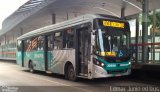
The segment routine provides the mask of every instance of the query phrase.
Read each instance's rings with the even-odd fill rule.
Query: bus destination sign
[[[103,26],[112,27],[120,28],[124,28],[124,23],[112,21],[107,21],[103,20]]]

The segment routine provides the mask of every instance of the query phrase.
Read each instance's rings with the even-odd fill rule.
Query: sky
[[[2,27],[2,23],[5,19],[6,18],[10,15],[22,5],[26,2],[30,0],[0,0],[0,30]]]

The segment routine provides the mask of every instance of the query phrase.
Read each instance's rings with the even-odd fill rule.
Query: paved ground
[[[160,89],[157,87],[156,86],[154,87],[150,85],[146,84],[129,81],[124,78],[110,78],[91,80],[81,79],[77,82],[72,82],[64,79],[64,77],[59,75],[47,74],[43,72],[39,72],[35,74],[30,73],[27,69],[22,68],[16,64],[4,62],[0,62],[0,92],[130,92],[143,92],[141,91],[148,92],[160,92]]]

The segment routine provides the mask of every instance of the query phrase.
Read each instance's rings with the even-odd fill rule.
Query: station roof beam
[[[45,0],[32,0],[28,2],[24,5],[19,8],[16,12],[21,12],[25,11],[30,10],[42,3],[45,3]]]

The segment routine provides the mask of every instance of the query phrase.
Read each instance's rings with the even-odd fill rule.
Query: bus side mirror
[[[92,32],[92,35],[95,35],[95,32]]]
[[[96,47],[94,46],[91,47],[93,48],[92,51],[93,49],[92,53],[95,54],[96,52]]]
[[[92,30],[91,33],[92,35],[96,35],[96,30],[92,29],[94,30],[90,29]]]
[[[109,42],[111,39],[110,35],[108,38]]]

